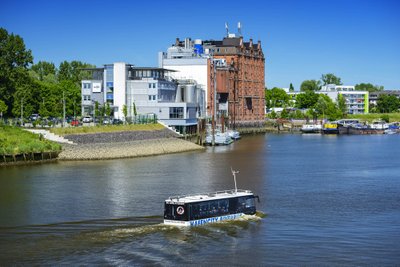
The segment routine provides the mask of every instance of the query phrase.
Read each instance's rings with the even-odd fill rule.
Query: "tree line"
[[[22,111],[25,118],[34,113],[38,113],[44,117],[52,116],[57,117],[61,117],[63,113],[63,101],[65,101],[66,114],[71,115],[81,114],[81,80],[90,78],[90,72],[83,70],[86,68],[92,68],[96,66],[79,61],[63,61],[57,68],[53,62],[40,61],[34,65],[32,51],[26,48],[23,39],[18,35],[8,33],[6,29],[0,27],[0,115],[7,117],[20,117]]]
[[[282,118],[294,117],[299,118],[309,117],[314,118],[320,116],[322,116],[330,120],[335,120],[346,116],[346,105],[344,97],[339,94],[335,102],[330,98],[323,94],[318,94],[317,91],[321,90],[321,87],[328,84],[343,85],[341,78],[331,73],[321,75],[321,80],[307,80],[303,81],[300,87],[301,94],[297,94],[295,98],[291,98],[283,89],[275,87],[271,89],[266,88],[265,95],[266,105],[267,109],[278,107],[284,108],[281,114]],[[396,96],[381,94],[378,99],[376,106],[370,106],[370,112],[378,112],[382,113],[397,112],[400,108],[400,101]],[[370,83],[361,83],[355,85],[355,90],[362,91],[375,92],[384,90],[384,86],[373,85]],[[306,115],[299,111],[292,112],[286,111],[290,106],[299,109],[307,109]],[[289,92],[293,92],[294,90],[293,85],[290,83]],[[276,115],[273,111],[270,116],[275,117]]]

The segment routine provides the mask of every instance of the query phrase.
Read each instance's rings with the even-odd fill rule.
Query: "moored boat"
[[[325,134],[337,134],[339,133],[338,128],[338,124],[335,122],[328,122],[330,123],[326,123],[323,125],[322,132]]]
[[[322,129],[322,125],[318,124],[305,124],[303,125],[302,125],[301,129],[300,129],[302,133],[320,133]]]
[[[231,137],[230,137],[228,133],[221,133],[219,132],[214,134],[214,139],[215,145],[228,145],[232,143],[233,141]],[[212,134],[208,134],[210,135],[207,135],[205,140],[205,144],[212,145],[213,139],[213,138]]]
[[[240,133],[238,131],[232,130],[228,130],[227,132],[230,137],[234,140],[237,140],[241,138]]]

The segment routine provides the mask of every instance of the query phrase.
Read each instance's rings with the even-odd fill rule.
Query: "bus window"
[[[187,220],[188,216],[188,210],[187,206],[189,205],[179,205],[169,204],[165,204],[164,218],[167,219],[174,220],[178,220],[182,221]]]

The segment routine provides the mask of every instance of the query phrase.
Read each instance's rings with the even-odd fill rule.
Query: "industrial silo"
[[[195,103],[196,101],[196,85],[194,84],[188,84],[186,85],[185,86],[185,96],[184,101],[188,103]]]

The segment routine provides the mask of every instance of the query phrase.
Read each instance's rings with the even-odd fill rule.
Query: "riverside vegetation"
[[[45,153],[51,157],[51,155],[56,155],[60,152],[62,148],[60,144],[47,140],[38,135],[25,131],[17,127],[8,126],[0,125],[0,158],[3,159],[3,162],[16,161],[16,157],[20,156],[19,157],[24,160],[31,159],[35,159],[34,154],[40,153],[40,158],[43,159]]]

